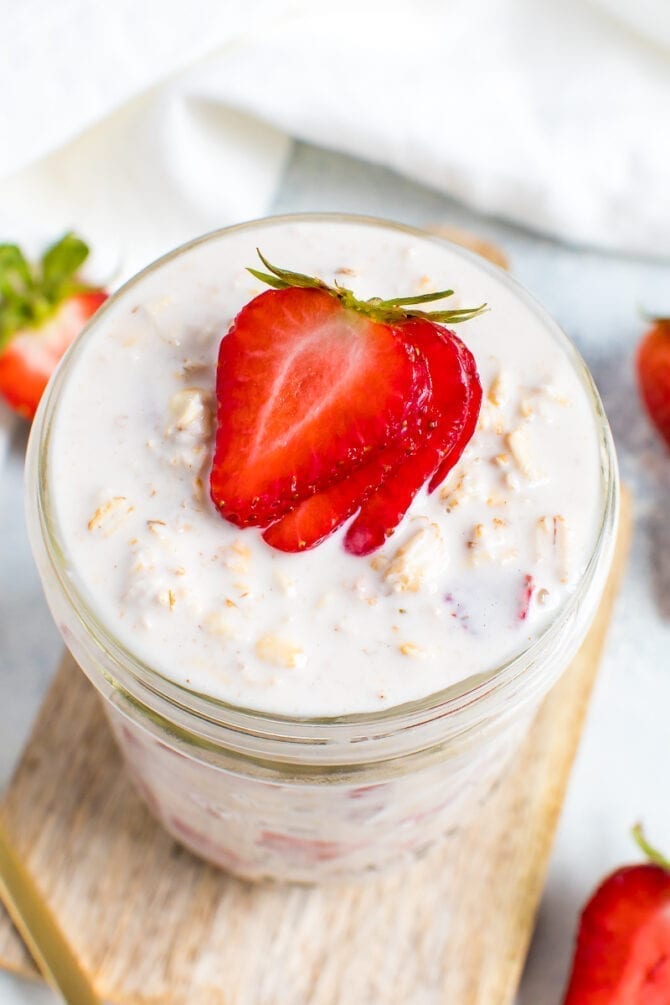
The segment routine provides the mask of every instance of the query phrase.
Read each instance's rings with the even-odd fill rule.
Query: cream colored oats
[[[396,551],[383,576],[384,581],[395,592],[419,592],[425,584],[429,568],[434,560],[435,549],[442,543],[442,535],[436,523],[421,521],[427,524],[412,535],[410,539]]]
[[[97,508],[89,520],[87,526],[89,531],[100,531],[106,538],[117,530],[134,511],[134,507],[129,504],[126,496],[114,496]]]
[[[405,656],[412,657],[417,657],[423,655],[425,651],[419,646],[410,642],[405,642],[398,647],[400,652]]]
[[[273,633],[268,633],[257,640],[255,648],[257,656],[265,662],[275,666],[286,668],[295,668],[304,664],[304,654],[302,648],[290,640]]]

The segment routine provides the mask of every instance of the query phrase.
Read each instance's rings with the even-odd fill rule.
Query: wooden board
[[[1,810],[17,847],[103,998],[120,1005],[426,1005],[510,1005],[520,976],[543,883],[550,848],[628,548],[631,520],[630,501],[624,496],[616,557],[601,608],[578,656],[543,705],[527,739],[509,771],[472,826],[408,870],[365,884],[309,888],[246,884],[210,868],[177,846],[152,820],[130,788],[93,689],[67,657],[56,676]],[[5,914],[0,915],[0,964],[30,976],[37,972]]]

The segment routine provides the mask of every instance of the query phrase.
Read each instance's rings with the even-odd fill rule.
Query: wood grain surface
[[[624,496],[616,557],[602,604],[580,653],[543,705],[527,739],[505,777],[472,825],[408,870],[362,884],[309,888],[246,884],[208,867],[177,846],[154,822],[130,788],[92,687],[66,656],[49,693],[1,809],[9,832],[102,997],[119,1005],[428,1005],[510,1005],[527,950],[553,837],[627,551],[631,524],[630,501]],[[32,963],[6,915],[0,915],[0,963],[23,974],[36,975]]]

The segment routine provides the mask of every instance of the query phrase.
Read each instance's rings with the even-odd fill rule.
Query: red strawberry
[[[265,525],[290,511],[301,500],[347,476],[368,457],[399,436],[404,426],[417,420],[429,392],[424,368],[414,366],[412,352],[389,328],[342,306],[336,299],[322,290],[292,288],[265,292],[241,310],[220,347],[217,376],[218,429],[211,483],[213,498],[225,518],[240,526]]]
[[[433,383],[433,393],[425,423],[427,431],[425,444],[412,456],[365,502],[346,535],[345,546],[352,554],[365,555],[379,548],[401,520],[419,489],[430,479],[429,491],[437,487],[460,457],[473,433],[479,413],[482,394],[473,357],[456,336],[442,327],[424,320],[407,321],[402,333],[427,360]]]
[[[640,388],[649,415],[666,442],[670,447],[670,318],[657,318],[639,345],[637,356],[637,365]]]
[[[276,289],[259,295],[239,313],[220,345],[217,379],[218,416],[215,453],[210,480],[212,499],[224,517],[237,525],[269,527],[263,535],[270,545],[293,552],[314,546],[348,518],[378,489],[431,444],[430,463],[423,461],[421,484],[435,472],[467,428],[473,430],[482,396],[473,359],[460,341],[433,321],[462,321],[480,312],[484,307],[426,314],[413,306],[449,295],[451,291],[411,298],[360,301],[347,289],[274,267],[261,257],[271,274],[249,271]]]
[[[280,550],[292,552],[307,550],[317,545],[348,519],[374,491],[396,472],[409,456],[418,450],[428,432],[425,428],[429,410],[424,407],[416,422],[406,425],[402,435],[364,464],[353,471],[347,478],[304,500],[279,521],[268,528],[263,535],[267,543]],[[414,353],[416,366],[422,368],[426,387],[431,387],[432,383],[425,359],[420,353]]]
[[[482,398],[482,389],[473,355],[456,337],[454,333],[450,333],[453,339],[459,342],[459,351],[467,385],[467,399],[465,419],[456,438],[446,451],[437,470],[433,475],[429,484],[429,491],[433,492],[445,479],[451,470],[459,460],[475,432],[480,411]]]
[[[32,418],[48,380],[63,354],[79,333],[86,322],[108,296],[104,291],[86,286],[77,280],[76,274],[88,255],[88,247],[73,234],[68,234],[48,249],[37,267],[30,266],[17,246],[9,244],[0,245],[0,393],[14,410],[26,418]]]
[[[356,469],[349,477],[302,501],[296,508],[266,530],[263,535],[265,541],[278,550],[293,552],[307,550],[320,543],[347,520],[361,505],[375,489],[396,471],[401,462],[412,452],[402,442],[393,444],[368,463]]]
[[[637,841],[652,860],[644,864],[620,868],[604,881],[587,904],[581,917],[573,966],[564,1005],[668,1005],[670,999],[670,863],[646,843],[640,829],[634,831]]]

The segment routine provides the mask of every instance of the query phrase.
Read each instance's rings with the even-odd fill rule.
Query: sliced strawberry
[[[48,380],[66,350],[107,296],[104,291],[84,286],[76,279],[76,273],[88,254],[87,246],[73,235],[69,234],[47,250],[38,266],[30,266],[16,245],[0,245],[0,393],[12,408],[26,418],[32,418]]]
[[[403,327],[403,335],[427,361],[433,386],[433,393],[425,423],[429,432],[425,444],[399,467],[363,505],[360,512],[348,530],[345,539],[345,547],[352,555],[366,555],[377,549],[400,522],[418,491],[432,475],[430,492],[438,485],[460,457],[476,426],[482,394],[474,360],[470,352],[452,332],[429,321],[409,321]]]
[[[355,524],[368,521],[368,507],[377,502],[382,514],[372,513],[373,535],[379,544],[402,516],[418,488],[452,457],[454,463],[474,429],[482,395],[473,359],[462,343],[439,323],[469,320],[486,307],[424,312],[420,305],[452,295],[451,290],[405,298],[360,300],[346,288],[272,266],[258,252],[268,272],[248,271],[275,289],[258,296],[239,313],[220,345],[217,375],[217,434],[210,480],[211,497],[223,516],[239,526],[265,526],[264,540],[281,550],[298,551],[315,546],[361,507]]]
[[[316,546],[344,523],[380,485],[390,477],[410,455],[418,450],[425,436],[425,412],[422,412],[416,421],[406,426],[402,436],[354,471],[345,479],[304,500],[280,520],[265,531],[263,536],[267,543],[279,550],[294,552],[308,550]],[[425,385],[431,387],[426,360],[419,356],[416,360],[415,366],[423,368]]]
[[[461,350],[461,359],[466,377],[467,397],[465,408],[465,417],[459,433],[457,435],[452,447],[448,449],[439,467],[433,475],[429,484],[429,492],[433,492],[446,478],[449,473],[459,460],[475,432],[481,408],[482,396],[482,389],[474,356],[458,339]]]
[[[320,543],[347,520],[361,505],[388,477],[394,473],[412,450],[402,442],[385,449],[371,461],[355,470],[348,478],[302,501],[296,508],[266,530],[263,535],[264,540],[276,549],[289,552],[309,550]]]
[[[424,411],[429,391],[425,368],[415,364],[414,351],[390,328],[343,306],[323,290],[290,288],[265,292],[241,310],[221,344],[217,372],[218,425],[211,481],[212,498],[224,517],[239,526],[268,525],[293,509],[301,500],[340,481],[396,439]]]
[[[642,396],[651,419],[666,442],[670,447],[670,318],[656,320],[643,339],[638,349],[637,360],[638,377]]]

